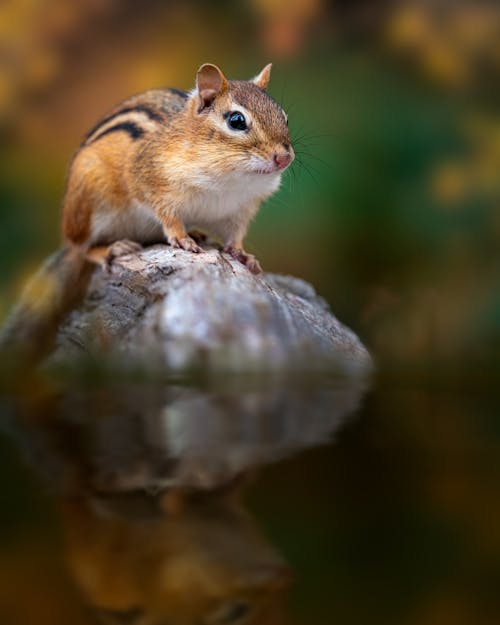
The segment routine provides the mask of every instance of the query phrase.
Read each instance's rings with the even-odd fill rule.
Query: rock
[[[116,258],[108,270],[98,269],[92,277],[83,303],[72,312],[60,328],[51,361],[60,362],[86,357],[102,359],[105,353],[113,362],[138,364],[160,369],[183,370],[194,368],[236,371],[329,368],[348,374],[365,374],[372,369],[371,357],[356,335],[334,317],[325,301],[318,296],[311,285],[297,278],[266,273],[255,276],[243,265],[213,248],[197,255],[158,244],[135,254]]]

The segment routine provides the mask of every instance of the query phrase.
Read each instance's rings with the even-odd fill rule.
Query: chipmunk
[[[188,93],[174,89],[152,90],[130,98],[116,107],[88,132],[71,163],[63,206],[63,233],[67,242],[86,251],[95,246],[109,245],[108,258],[138,250],[141,245],[166,240],[172,246],[196,253],[203,251],[189,232],[195,229],[214,236],[224,243],[224,251],[244,264],[254,273],[262,272],[258,260],[244,251],[243,242],[250,222],[262,201],[278,189],[282,173],[294,159],[285,112],[266,92],[270,77],[271,63],[250,81],[229,81],[217,66],[205,63],[198,69],[195,89]]]
[[[282,173],[294,160],[286,112],[266,93],[272,66],[267,65],[250,81],[230,81],[214,64],[204,64],[198,69],[195,88],[189,92],[169,88],[149,91],[129,98],[116,107],[89,131],[71,161],[64,198],[62,228],[66,245],[50,257],[32,279],[0,332],[0,351],[21,351],[27,359],[38,360],[54,340],[58,326],[84,293],[96,262],[108,261],[125,253],[138,251],[142,245],[166,240],[173,246],[199,254],[203,250],[189,232],[195,228],[222,240],[224,250],[254,273],[262,272],[258,261],[244,250],[243,243],[250,221],[257,213],[260,203],[278,189]]]

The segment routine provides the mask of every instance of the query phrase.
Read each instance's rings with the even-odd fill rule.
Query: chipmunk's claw
[[[199,253],[203,252],[203,249],[189,236],[181,238],[173,238],[169,241],[171,246],[175,248],[182,249],[194,253]]]
[[[263,273],[262,267],[261,266],[258,260],[252,255],[247,255],[247,259],[244,264],[245,264],[252,274],[257,275]]]
[[[246,253],[242,248],[236,248],[231,245],[226,245],[223,250],[225,252],[229,254],[230,256],[244,265],[248,268],[250,272],[256,275],[262,273],[262,269],[257,259],[251,254]]]

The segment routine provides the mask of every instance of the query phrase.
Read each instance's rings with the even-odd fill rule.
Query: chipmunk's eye
[[[228,120],[228,124],[231,129],[238,130],[246,130],[247,126],[246,121],[244,115],[240,112],[233,112],[229,114]]]

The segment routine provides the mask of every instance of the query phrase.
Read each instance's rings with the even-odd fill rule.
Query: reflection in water
[[[105,500],[90,497],[65,500],[63,504],[63,520],[67,536],[68,559],[71,571],[86,600],[106,623],[205,623],[276,622],[280,609],[281,595],[289,576],[282,560],[266,542],[237,502],[225,496],[202,498],[182,493],[169,500],[169,494],[159,497],[110,498]]]
[[[69,569],[90,612],[89,622],[153,625],[217,625],[245,623],[284,623],[283,599],[291,577],[289,567],[261,533],[241,503],[241,492],[247,477],[258,467],[304,448],[326,442],[358,404],[363,388],[345,383],[310,385],[288,379],[255,385],[226,379],[223,386],[108,384],[82,390],[81,386],[44,398],[41,402],[25,404],[14,428],[33,465],[42,469],[57,498],[64,530]]]

